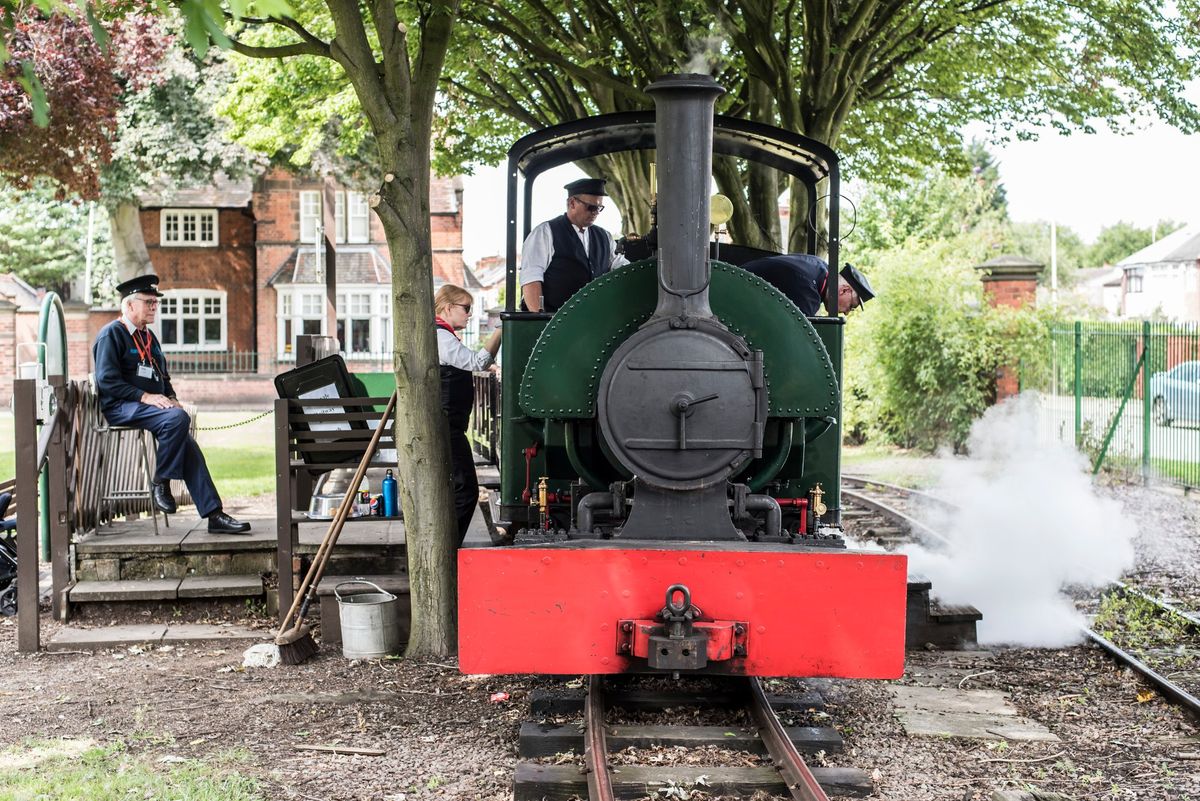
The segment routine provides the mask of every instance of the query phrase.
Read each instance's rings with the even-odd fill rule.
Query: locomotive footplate
[[[644,659],[651,669],[675,671],[704,669],[710,662],[722,662],[746,656],[749,625],[746,621],[708,621],[698,620],[704,613],[692,604],[690,590],[683,584],[673,584],[666,590],[666,604],[656,620],[622,620],[617,628],[617,653]]]

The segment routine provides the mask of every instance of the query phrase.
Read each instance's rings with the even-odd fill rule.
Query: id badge
[[[155,377],[155,372],[151,366],[142,364],[137,367],[137,374],[139,378],[151,379],[152,381]]]

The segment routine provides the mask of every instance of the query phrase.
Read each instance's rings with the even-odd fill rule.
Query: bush
[[[903,447],[932,451],[945,445],[961,450],[972,423],[994,401],[996,373],[1006,365],[1041,364],[1047,327],[1033,310],[992,309],[985,300],[978,272],[972,267],[988,257],[989,231],[977,231],[930,243],[912,240],[874,257],[870,277],[880,297],[847,322],[845,428],[853,437],[882,440]]]

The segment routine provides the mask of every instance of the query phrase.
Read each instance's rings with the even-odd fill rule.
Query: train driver
[[[613,269],[629,263],[623,255],[617,254],[613,237],[608,231],[593,224],[604,207],[603,200],[606,195],[604,179],[584,178],[565,185],[568,194],[566,214],[542,223],[533,229],[523,244],[520,274],[523,305],[529,311],[556,311],[576,292],[589,282]]]
[[[758,276],[778,289],[787,297],[808,317],[819,313],[824,296],[828,274],[828,263],[821,258],[807,254],[782,254],[753,260],[742,265],[743,269]],[[857,268],[847,264],[839,272],[842,279],[839,283],[838,312],[844,314],[860,307],[875,296],[868,280]]]

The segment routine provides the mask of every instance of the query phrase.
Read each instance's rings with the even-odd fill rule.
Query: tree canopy
[[[487,159],[493,152],[499,117],[506,117],[528,127],[540,127],[593,113],[650,107],[641,90],[655,75],[683,68],[711,35],[719,40],[711,66],[730,93],[719,105],[723,112],[774,124],[822,141],[842,152],[851,174],[885,183],[927,164],[945,163],[965,172],[961,130],[968,121],[983,121],[996,139],[1033,135],[1038,127],[1063,131],[1089,131],[1100,120],[1113,128],[1129,127],[1137,117],[1155,116],[1188,132],[1200,129],[1200,111],[1183,97],[1183,86],[1198,74],[1193,54],[1200,44],[1196,3],[1035,0],[981,0],[977,2],[850,0],[834,3],[827,0],[694,0],[683,5],[634,6],[608,0],[587,3],[466,0],[459,35],[448,70],[447,102],[458,110],[457,152]],[[643,196],[645,179],[617,168],[615,173],[628,197]],[[624,215],[631,201],[618,195]],[[763,179],[759,191],[770,191],[770,179]],[[793,248],[804,230],[796,225]],[[748,187],[755,176],[741,176]]]

